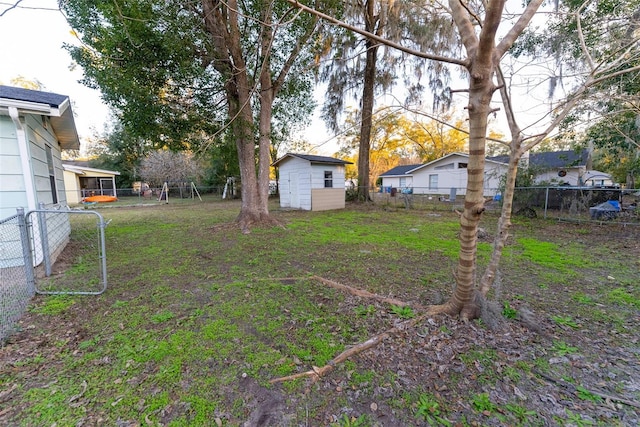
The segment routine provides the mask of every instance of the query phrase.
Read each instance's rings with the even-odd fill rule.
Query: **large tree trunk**
[[[468,106],[469,126],[469,159],[467,169],[468,176],[464,207],[460,222],[460,250],[458,264],[455,275],[456,285],[453,295],[443,307],[445,312],[452,314],[459,314],[461,318],[469,319],[478,317],[480,308],[476,301],[476,286],[477,230],[484,209],[484,174],[486,137],[488,117],[491,110],[490,103],[496,87],[493,83],[493,77],[499,57],[495,58],[495,35],[501,18],[504,0],[491,2],[487,8],[484,24],[479,36],[476,36],[466,8],[462,6],[460,0],[449,0],[453,16],[459,30],[469,58],[469,102]]]
[[[370,145],[374,104],[374,90],[376,67],[377,47],[374,42],[368,40],[366,44],[367,45],[366,62],[363,87],[362,108],[362,118],[360,134],[358,161],[358,201],[369,201],[370,178]]]
[[[249,91],[247,86],[237,85],[235,95],[228,88],[229,116],[234,118],[231,127],[236,143],[239,161],[241,185],[241,210],[237,219],[243,231],[247,231],[251,224],[260,221],[262,213],[260,207],[260,202],[256,169],[255,152],[255,140],[253,132],[253,120],[251,108],[249,101]],[[236,86],[235,82],[230,82],[226,86]]]
[[[491,81],[491,65],[480,67],[481,71],[474,73],[477,69],[472,69],[469,102],[469,119],[470,125],[468,176],[464,207],[460,222],[460,250],[458,264],[456,271],[456,286],[453,296],[449,302],[454,310],[464,318],[474,318],[478,316],[478,307],[475,301],[475,282],[477,247],[477,235],[478,227],[484,208],[484,194],[485,142],[490,99],[493,92],[493,85]]]
[[[266,58],[260,73],[260,84],[263,89],[260,100],[261,109],[259,118],[258,163],[256,168],[256,145],[253,113],[251,103],[252,87],[243,53],[241,34],[238,21],[238,9],[237,0],[229,0],[228,6],[212,0],[203,0],[204,20],[214,46],[212,64],[227,80],[225,86],[228,105],[228,114],[231,121],[230,128],[235,139],[239,162],[241,185],[241,210],[236,220],[244,232],[248,232],[251,225],[270,220],[268,208],[268,189],[269,181],[271,120],[274,95],[270,78],[270,65]],[[269,44],[273,35],[268,26],[261,41],[264,46]],[[270,9],[265,7],[265,14],[270,18]],[[268,50],[263,50],[268,59]]]
[[[358,201],[369,201],[370,197],[369,192],[370,184],[370,146],[372,123],[374,104],[374,93],[376,70],[377,54],[379,43],[367,38],[365,46],[367,47],[364,75],[361,116],[362,115],[359,144],[358,165]],[[377,19],[374,12],[374,6],[375,0],[370,0],[366,2],[365,19],[365,27],[366,31],[374,33]]]

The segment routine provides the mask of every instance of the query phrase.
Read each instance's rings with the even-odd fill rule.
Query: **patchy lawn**
[[[36,296],[16,333],[0,349],[0,425],[49,426],[170,426],[251,426],[574,425],[631,426],[640,423],[640,228],[566,223],[536,219],[516,220],[498,279],[483,319],[465,324],[449,318],[426,319],[408,327],[405,322],[421,315],[421,308],[450,296],[457,251],[457,214],[445,212],[349,206],[345,211],[316,213],[272,210],[285,226],[255,230],[247,236],[230,224],[240,210],[238,202],[197,202],[99,209],[110,224],[106,230],[109,288],[102,296],[72,297]],[[273,380],[326,365],[342,351],[394,327],[401,329],[381,344],[342,363],[316,382],[308,378],[279,382]],[[405,307],[327,287],[328,280],[408,303]],[[478,261],[485,264],[490,251],[490,238],[482,239]],[[491,236],[497,218],[489,212],[482,225]]]

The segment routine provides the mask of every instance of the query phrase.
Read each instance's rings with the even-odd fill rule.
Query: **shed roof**
[[[414,164],[410,165],[405,165],[397,166],[384,173],[380,175],[382,177],[401,176],[409,174],[412,170],[417,168],[421,166],[421,164]]]
[[[585,166],[587,161],[588,153],[586,150],[577,151],[573,150],[562,150],[564,151],[530,153],[529,158],[529,165],[545,168],[565,168]],[[490,157],[487,159],[504,162],[508,162],[510,156],[502,156]]]
[[[97,173],[113,175],[120,175],[121,172],[87,167],[81,165],[66,163],[62,164],[64,170],[80,175],[91,175],[91,173]]]
[[[455,156],[459,156],[467,158],[470,156],[466,153],[454,152],[424,164],[407,165],[403,166],[398,166],[380,175],[380,177],[403,176],[410,175],[414,172],[425,167],[429,166],[442,161],[450,157]],[[487,158],[487,161],[494,163],[504,164],[506,162],[492,158]],[[508,162],[508,156],[507,159]]]
[[[289,158],[293,157],[298,158],[309,161],[312,164],[326,164],[339,165],[354,164],[351,162],[331,157],[315,155],[304,154],[294,153],[288,153],[272,163],[272,166],[276,166],[283,161]]]
[[[69,96],[53,93],[33,90],[16,87],[0,85],[0,114],[6,114],[11,107],[15,108],[20,112],[24,114],[30,114],[46,116],[50,117],[51,124],[54,132],[60,143],[62,149],[79,149],[80,144],[71,107]]]

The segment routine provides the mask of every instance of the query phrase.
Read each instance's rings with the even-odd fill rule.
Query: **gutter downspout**
[[[27,207],[29,211],[36,209],[36,196],[29,150],[29,143],[25,128],[20,120],[18,109],[12,106],[8,107],[9,114],[15,126],[19,150],[20,160],[25,187],[25,191],[27,199]]]

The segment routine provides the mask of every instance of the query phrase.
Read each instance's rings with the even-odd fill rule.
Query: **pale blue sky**
[[[24,0],[15,8],[4,12],[11,4],[15,4],[17,0],[0,0],[0,14],[6,12],[0,18],[0,57],[0,83],[8,85],[13,78],[21,76],[29,80],[39,80],[47,91],[69,96],[73,103],[76,125],[81,140],[93,136],[93,128],[101,132],[108,117],[108,108],[100,101],[100,93],[77,82],[82,78],[82,70],[78,67],[71,72],[72,59],[63,47],[63,43],[74,43],[78,41],[71,35],[71,29],[58,9],[56,0]]]

